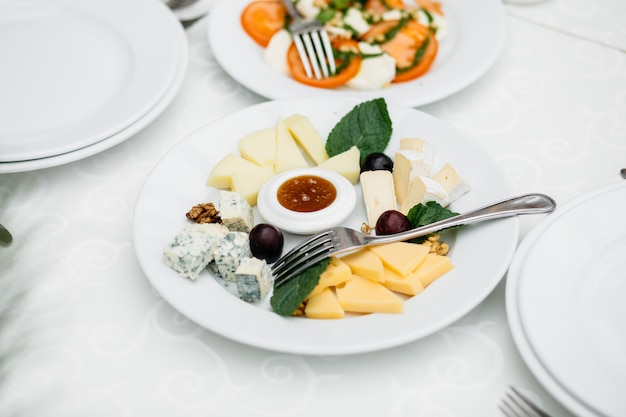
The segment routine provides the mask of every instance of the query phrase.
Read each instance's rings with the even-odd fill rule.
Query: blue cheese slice
[[[272,287],[273,283],[271,272],[269,267],[265,260],[254,258],[243,258],[235,272],[235,278],[239,297],[243,300],[249,302],[257,302],[264,298]]]
[[[221,240],[213,252],[214,261],[209,264],[212,270],[217,276],[222,278],[227,281],[236,282],[235,273],[242,259],[253,257],[250,250],[248,234],[244,232],[232,231],[226,234]]]
[[[183,228],[164,248],[162,260],[164,264],[176,271],[180,276],[195,280],[203,269],[213,260],[213,254],[216,247],[222,239],[228,233],[228,229],[221,225],[213,223],[192,223]]]
[[[253,213],[250,205],[242,194],[238,192],[232,191],[220,190],[219,213],[223,225],[227,227],[230,231],[249,232],[254,225],[253,220]]]

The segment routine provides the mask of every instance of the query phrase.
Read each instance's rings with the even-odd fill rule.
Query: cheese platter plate
[[[244,302],[217,281],[208,267],[194,280],[181,277],[163,262],[164,247],[189,221],[184,214],[195,204],[219,201],[219,190],[206,185],[211,170],[226,154],[238,152],[237,142],[249,132],[273,126],[278,119],[298,113],[307,117],[324,138],[343,116],[360,103],[357,98],[318,98],[286,99],[262,103],[236,112],[201,127],[168,152],[152,171],[143,186],[136,203],[133,228],[134,246],[139,263],[152,286],[171,306],[198,325],[232,340],[260,348],[289,353],[320,355],[344,355],[380,350],[419,340],[438,331],[460,319],[487,297],[502,278],[516,249],[519,231],[518,220],[514,217],[468,226],[446,235],[446,241],[451,247],[449,255],[454,268],[419,294],[405,301],[403,313],[348,315],[343,319],[327,320],[280,316],[270,306],[270,294],[257,303]],[[435,148],[434,167],[440,167],[446,163],[452,163],[471,186],[471,191],[452,203],[450,209],[456,212],[464,212],[510,196],[510,187],[497,163],[479,146],[470,139],[434,117],[413,108],[387,104],[393,130],[386,152],[393,156],[401,138],[424,138]],[[356,209],[341,225],[359,229],[367,216],[358,183],[355,187],[357,198]],[[285,252],[306,237],[285,233]],[[255,206],[253,212],[256,224],[264,221]]]

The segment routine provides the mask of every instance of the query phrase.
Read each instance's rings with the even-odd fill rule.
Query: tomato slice
[[[418,62],[412,66],[407,68],[400,68],[392,82],[395,83],[413,80],[426,73],[430,68],[436,57],[438,50],[438,44],[435,36],[431,32],[425,42],[428,42],[422,55]]]
[[[431,13],[435,13],[440,15],[444,15],[441,4],[440,2],[431,0],[416,0],[416,3],[423,9]]]
[[[249,3],[243,11],[240,18],[243,29],[252,39],[262,47],[266,47],[273,35],[284,27],[287,13],[286,9],[282,2],[269,0],[258,0]]]
[[[357,74],[360,68],[362,57],[358,55],[343,53],[341,51],[352,50],[358,50],[358,42],[351,40],[340,39],[333,42],[333,48],[335,51],[335,59],[337,70],[336,74],[327,78],[320,79],[308,78],[295,45],[292,43],[287,53],[287,63],[292,76],[295,80],[306,85],[321,88],[335,88],[344,85]]]
[[[406,7],[402,0],[367,0],[365,5],[365,9],[375,15],[379,15],[379,16],[392,9],[402,9]]]

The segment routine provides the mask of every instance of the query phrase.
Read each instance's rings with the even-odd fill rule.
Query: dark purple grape
[[[400,212],[396,210],[387,210],[380,215],[376,223],[376,235],[388,235],[406,231],[412,228],[412,226],[408,218]]]
[[[269,263],[273,263],[279,258],[282,253],[284,242],[284,238],[282,232],[274,226],[269,224],[260,223],[252,228],[249,234],[250,249],[254,257],[265,260]]]
[[[367,155],[365,159],[361,165],[361,172],[367,171],[384,170],[393,171],[393,162],[390,157],[383,153],[375,152]]]

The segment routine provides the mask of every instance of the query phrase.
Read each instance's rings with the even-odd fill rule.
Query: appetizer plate
[[[242,343],[277,351],[305,354],[349,354],[383,349],[416,340],[434,333],[465,315],[488,295],[502,278],[515,251],[519,230],[517,218],[507,218],[465,227],[445,240],[451,244],[451,260],[456,267],[430,286],[421,294],[405,302],[405,311],[401,314],[373,314],[347,317],[339,320],[320,320],[278,316],[269,305],[270,294],[261,302],[254,304],[246,303],[227,290],[206,270],[194,281],[183,278],[162,263],[163,248],[188,222],[184,214],[195,204],[218,201],[218,190],[205,185],[212,167],[229,152],[238,153],[237,141],[251,131],[273,126],[280,117],[287,117],[297,112],[308,117],[324,138],[340,119],[361,101],[347,98],[321,98],[279,100],[260,104],[237,112],[204,126],[183,140],[158,163],[144,184],[136,203],[134,219],[134,245],[138,259],[147,277],[162,297],[183,314],[205,328]],[[473,188],[450,207],[460,213],[510,196],[509,186],[500,168],[479,146],[435,118],[417,110],[388,104],[393,127],[393,135],[387,149],[390,154],[394,153],[402,137],[418,137],[430,140],[436,151],[434,170],[448,162],[452,163]],[[366,218],[360,186],[356,185],[357,207],[344,225],[358,229]],[[304,237],[286,234],[285,252]],[[263,221],[255,207],[255,222]]]
[[[507,312],[512,334],[522,356],[531,370],[544,386],[565,406],[578,416],[626,416],[626,398],[623,391],[626,385],[626,305],[623,300],[626,289],[626,230],[623,226],[623,217],[626,210],[626,182],[621,181],[577,198],[559,208],[529,233],[516,252],[507,277],[506,296]]]
[[[396,104],[416,107],[437,101],[461,90],[480,78],[495,62],[503,47],[505,36],[505,19],[504,10],[500,0],[442,0],[447,19],[447,36],[441,41],[438,56],[428,73],[414,81],[394,84],[388,88],[369,91],[358,91],[345,88],[335,89],[321,89],[304,85],[273,69],[262,60],[262,48],[252,41],[243,30],[240,23],[241,12],[251,0],[219,0],[213,6],[209,17],[208,36],[213,53],[220,64],[235,80],[254,92],[271,99],[295,98],[308,96],[351,97],[364,101],[376,97],[383,97]]]
[[[0,163],[31,160],[64,154],[95,144],[127,128],[143,117],[163,99],[178,74],[181,43],[177,40],[182,28],[164,4],[148,0],[129,2],[121,0],[90,1],[68,0],[29,0],[25,1],[5,1],[0,6],[0,40],[0,52],[5,62],[0,68],[0,113],[4,116],[0,130]]]

